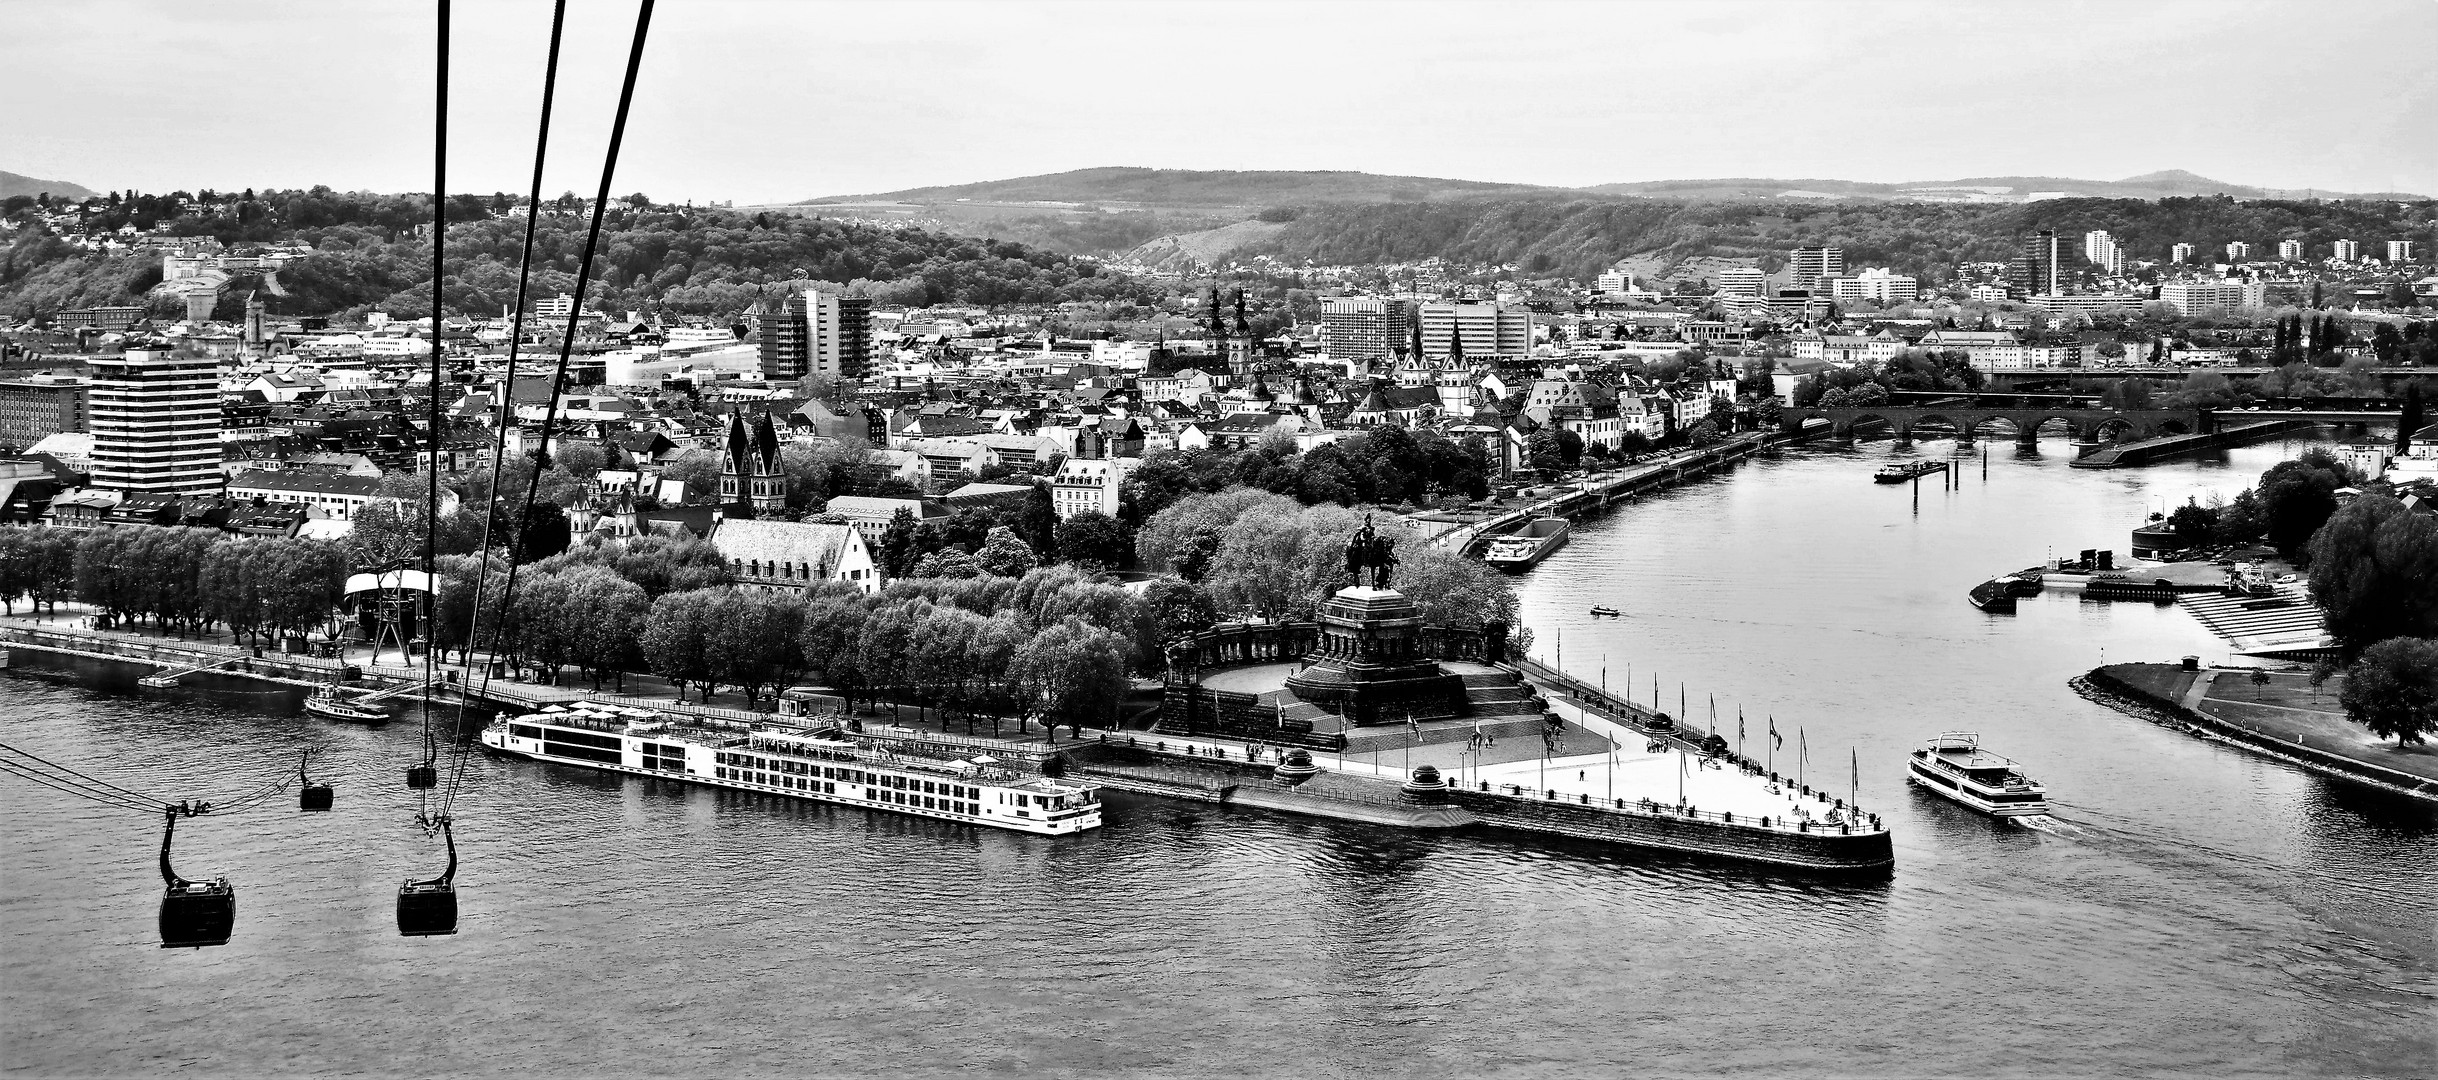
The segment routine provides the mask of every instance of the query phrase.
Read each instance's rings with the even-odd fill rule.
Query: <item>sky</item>
[[[2250,186],[2438,194],[2438,0],[1849,2],[1845,0],[1442,4],[1421,2],[841,3],[661,0],[655,11],[613,191],[670,200],[777,202],[1117,165],[1202,169],[1335,169],[1563,186],[1725,176],[1896,181],[2030,174],[2104,180],[2173,168]],[[72,14],[37,0],[0,0],[10,30],[0,34],[0,169],[107,190],[327,186],[376,191],[431,190],[436,4],[345,0],[80,0]],[[551,0],[458,0],[451,37],[450,191],[522,191],[529,184]],[[639,0],[571,0],[545,192],[595,189]]]

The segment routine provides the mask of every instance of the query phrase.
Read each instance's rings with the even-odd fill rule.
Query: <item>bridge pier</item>
[[[1908,421],[1894,425],[1895,437],[1894,445],[1900,448],[1907,448],[1913,446],[1912,424]]]
[[[2019,448],[2036,448],[2038,441],[2038,422],[2027,424],[2018,424],[2016,431],[2016,442]]]

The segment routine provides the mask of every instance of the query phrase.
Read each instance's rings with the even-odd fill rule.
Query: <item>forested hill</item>
[[[1848,267],[1879,266],[1936,277],[1959,261],[1999,261],[2014,255],[2024,235],[2044,228],[2059,231],[2079,257],[2083,232],[2106,229],[2136,258],[2158,258],[2179,241],[2209,252],[2234,239],[2265,246],[2287,238],[2303,239],[2321,256],[2335,239],[2431,241],[2431,204],[2246,201],[2217,198],[2174,198],[2158,200],[2068,199],[2009,205],[1914,203],[1699,203],[1538,197],[1471,199],[1415,204],[1323,205],[1306,208],[1272,237],[1234,251],[1236,259],[1262,254],[1323,264],[1377,264],[1443,258],[1468,264],[1513,264],[1526,272],[1586,277],[1629,257],[1644,256],[1658,266],[1697,256],[1756,256],[1773,269],[1796,246],[1830,244],[1844,247]]]
[[[1117,203],[1166,208],[1259,207],[1331,202],[1425,201],[1452,197],[1555,190],[1529,185],[1376,174],[1351,171],[1199,170],[1103,167],[977,183],[908,189],[871,195],[826,197],[810,203],[885,201],[921,203],[961,200],[1005,202]]]
[[[729,315],[748,305],[759,287],[801,276],[860,287],[882,303],[1024,304],[1137,295],[1142,287],[1083,260],[1014,244],[782,214],[761,215],[667,206],[619,206],[606,226],[590,298],[603,310],[653,309],[674,314]],[[266,296],[273,314],[348,314],[376,308],[405,319],[428,314],[430,247],[412,228],[429,217],[428,198],[315,191],[263,193],[211,217],[177,219],[164,226],[173,233],[218,235],[236,251],[263,242],[294,240],[313,246],[315,253],[289,263]],[[0,253],[0,316],[20,319],[81,305],[140,303],[161,278],[160,256],[101,258],[29,227]],[[497,213],[483,197],[453,196],[447,310],[495,314],[514,300],[524,219]],[[537,241],[534,297],[572,291],[587,223],[573,211],[545,214]],[[173,297],[151,297],[164,315],[179,309]],[[229,284],[233,294],[261,283],[242,278]]]
[[[98,194],[79,185],[64,181],[37,178],[0,170],[0,198],[15,196],[38,196],[46,193],[56,198],[79,200],[91,197]]]

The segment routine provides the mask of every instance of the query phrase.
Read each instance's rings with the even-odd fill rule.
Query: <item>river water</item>
[[[1524,581],[1528,622],[1577,675],[1689,694],[1695,718],[1743,707],[1753,754],[1771,715],[1815,784],[1842,789],[1858,756],[1860,802],[1891,819],[1899,864],[1890,879],[1858,884],[1501,837],[1434,836],[1115,795],[1099,832],[1055,841],[473,756],[460,818],[462,934],[401,940],[390,921],[396,883],[442,866],[398,774],[420,744],[413,723],[372,731],[305,720],[294,693],[233,680],[138,692],[130,669],[27,657],[0,684],[0,739],[170,797],[228,790],[315,749],[317,771],[339,776],[333,814],[275,808],[183,827],[175,860],[184,874],[229,874],[240,887],[236,939],[220,949],[155,948],[157,822],[9,780],[0,874],[0,1068],[28,1074],[261,1073],[1303,1075],[2428,1075],[2438,981],[2438,819],[2424,806],[2317,777],[2088,704],[2065,681],[2101,661],[2225,655],[2177,609],[2044,597],[1992,617],[1963,602],[1970,584],[2060,550],[2114,547],[2164,498],[2236,490],[2293,447],[2249,447],[2224,460],[2109,473],[2068,472],[2061,442],[2030,459],[2001,444],[1955,493],[1871,485],[1887,445],[1788,453],[1595,519]],[[1945,729],[1973,730],[2049,784],[2058,814],[2041,828],[1997,824],[1906,789],[1901,762],[1912,744]],[[1593,622],[1593,602],[1629,613]]]

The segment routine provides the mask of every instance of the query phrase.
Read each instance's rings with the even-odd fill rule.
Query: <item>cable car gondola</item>
[[[224,877],[195,882],[181,877],[172,868],[169,857],[176,819],[204,811],[181,804],[165,808],[165,829],[158,867],[167,885],[157,919],[163,948],[197,948],[227,944],[232,934],[235,909],[234,886]]]
[[[453,879],[457,861],[450,820],[442,816],[437,821],[447,846],[449,861],[444,873],[433,879],[422,881],[410,879],[401,886],[396,903],[396,918],[400,936],[413,937],[453,935],[457,932],[458,909]]]
[[[313,781],[305,772],[311,754],[308,750],[300,761],[299,774],[300,785],[299,804],[300,811],[328,811],[333,808],[334,792],[330,785]]]

